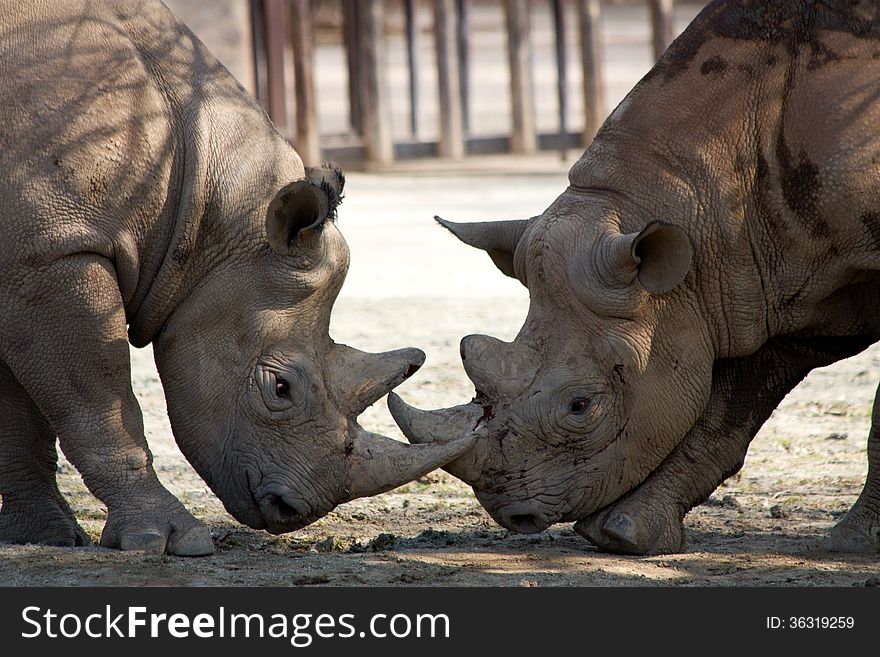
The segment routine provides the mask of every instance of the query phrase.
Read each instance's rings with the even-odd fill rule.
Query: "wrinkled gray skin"
[[[485,422],[490,436],[446,468],[473,486],[480,501],[499,523],[516,532],[538,532],[557,522],[578,521],[574,528],[605,551],[641,554],[683,549],[682,517],[742,465],[749,442],[785,394],[812,369],[859,352],[880,337],[880,136],[880,9],[875,2],[824,1],[820,3],[728,0],[712,2],[618,107],[570,173],[570,186],[542,215],[531,220],[473,224],[442,223],[464,242],[486,250],[503,272],[520,279],[530,292],[530,309],[522,329],[511,344],[483,336],[467,336],[460,345],[464,366],[478,393],[473,403],[436,412],[416,411],[394,395],[388,399],[394,415],[412,441],[443,443]],[[863,494],[831,533],[830,549],[876,553],[880,546],[880,411],[878,404],[868,442],[869,472]]]
[[[131,387],[128,346],[153,343],[174,433],[182,452],[240,522],[278,534],[300,528],[347,500],[388,490],[449,461],[473,443],[469,438],[453,446],[411,446],[366,432],[355,423],[356,415],[420,367],[425,356],[416,348],[371,355],[333,342],[328,335],[330,311],[348,268],[349,250],[332,220],[344,182],[338,169],[307,169],[256,104],[180,22],[159,2],[1,2],[0,10],[0,350],[0,541],[79,545],[89,542],[57,488],[55,436],[89,488],[109,509],[101,545],[184,555],[211,553],[210,533],[158,482],[144,437],[142,417]]]

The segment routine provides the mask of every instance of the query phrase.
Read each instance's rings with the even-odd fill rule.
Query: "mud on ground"
[[[180,455],[170,434],[162,392],[149,350],[132,350],[134,379],[159,477],[212,530],[217,550],[213,556],[195,559],[130,554],[96,548],[62,549],[33,546],[0,546],[0,584],[31,586],[185,585],[550,586],[584,585],[767,586],[860,586],[880,583],[880,558],[823,553],[821,540],[859,495],[866,472],[865,447],[873,397],[880,378],[880,347],[814,373],[785,400],[753,443],[743,469],[686,518],[687,552],[677,555],[638,558],[599,554],[564,524],[536,536],[514,536],[496,525],[477,503],[467,485],[440,471],[384,495],[349,503],[308,528],[278,538],[237,524]],[[485,256],[467,249],[431,225],[430,216],[439,211],[456,220],[530,216],[542,210],[565,186],[564,170],[552,165],[540,173],[418,175],[411,172],[386,175],[352,174],[339,223],[352,248],[352,271],[333,316],[332,337],[370,351],[415,344],[428,352],[428,363],[398,391],[417,407],[434,408],[467,400],[473,394],[458,360],[457,341],[468,333],[485,332],[511,340],[524,318],[528,300],[519,284],[499,275]],[[58,482],[85,529],[97,542],[105,516],[105,507],[88,493],[74,469],[64,462],[59,466]],[[367,428],[400,437],[382,400],[361,417]]]

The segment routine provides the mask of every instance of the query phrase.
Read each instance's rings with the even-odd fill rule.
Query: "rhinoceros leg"
[[[681,551],[684,547],[683,518],[690,509],[706,500],[718,485],[741,468],[750,442],[786,394],[814,368],[826,365],[859,352],[871,344],[871,338],[854,337],[829,339],[807,338],[776,338],[748,357],[718,361],[714,366],[712,393],[705,409],[691,430],[676,448],[644,482],[618,500],[575,524],[575,529],[603,551],[628,554],[657,554]]]
[[[833,551],[868,553],[880,553],[880,391],[879,389],[874,402],[871,427],[868,438],[868,472],[866,482],[862,492],[853,506],[834,528],[826,544],[826,548]]]
[[[81,254],[57,260],[53,265],[22,279],[24,283],[8,297],[0,333],[6,364],[58,436],[63,451],[80,473],[90,491],[107,505],[108,516],[101,540],[102,546],[186,555],[207,554],[214,549],[208,532],[157,479],[144,435],[142,417],[131,387],[124,308],[111,262],[94,254]]]
[[[0,542],[17,543],[34,543],[62,546],[81,546],[91,544],[90,539],[77,523],[67,503],[58,490],[55,478],[57,459],[54,433],[24,390],[12,377],[8,369],[0,363],[0,494],[2,501],[0,508]]]

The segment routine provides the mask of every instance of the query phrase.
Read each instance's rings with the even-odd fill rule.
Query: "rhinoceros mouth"
[[[254,529],[265,530],[273,534],[287,533],[306,526],[326,514],[330,509],[319,511],[314,503],[310,502],[282,483],[267,483],[262,473],[245,469],[243,483],[247,491],[247,497],[241,499],[234,507],[226,504],[227,510],[240,522]]]

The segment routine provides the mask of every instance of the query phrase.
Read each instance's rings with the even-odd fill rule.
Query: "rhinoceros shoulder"
[[[810,58],[809,67],[816,68],[837,59],[836,53],[823,40],[823,35],[832,32],[850,34],[857,38],[880,40],[880,6],[876,2],[841,0],[830,0],[822,2],[792,2],[788,0],[769,0],[762,2],[747,0],[716,0],[707,6],[673,44],[645,78],[649,80],[658,76],[667,81],[688,70],[702,48],[709,41],[721,38],[765,44],[784,45],[793,56],[802,50]],[[701,73],[706,74],[725,70],[732,64],[721,57],[716,56],[701,63]]]

